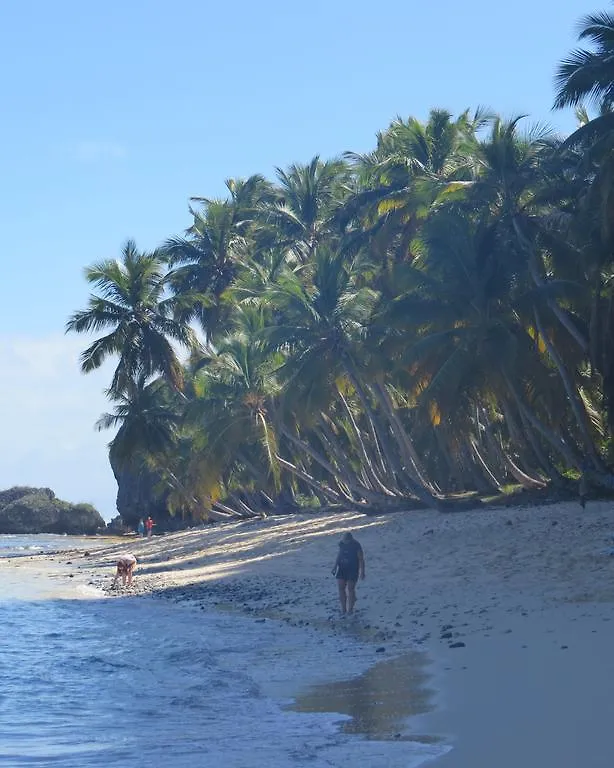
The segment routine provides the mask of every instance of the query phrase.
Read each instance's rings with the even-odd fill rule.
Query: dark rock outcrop
[[[15,486],[6,490],[0,491],[0,509],[13,502],[27,495],[36,494],[44,496],[51,500],[56,499],[55,494],[50,488],[38,488],[23,486]]]
[[[166,495],[159,490],[160,480],[159,476],[144,466],[137,469],[132,469],[118,464],[110,454],[111,466],[118,485],[116,507],[124,525],[131,530],[136,530],[140,518],[152,517],[156,524],[155,533],[186,527],[183,521],[170,515],[166,505]]]
[[[105,522],[97,510],[89,504],[73,504],[56,498],[55,494],[47,488],[15,487],[0,492],[0,534],[29,534],[46,533],[80,535],[90,535],[105,529]]]
[[[107,523],[106,529],[106,533],[112,535],[123,535],[130,532],[131,530],[124,522],[120,515],[118,515]]]

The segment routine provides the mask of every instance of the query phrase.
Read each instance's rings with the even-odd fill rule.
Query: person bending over
[[[342,615],[353,613],[356,600],[356,583],[359,577],[365,579],[365,559],[361,545],[350,532],[346,532],[339,544],[339,550],[333,571],[337,581]]]
[[[120,577],[121,577],[123,586],[131,585],[134,571],[137,563],[136,557],[132,554],[126,554],[119,556],[116,567],[116,571],[112,586],[114,589]]]

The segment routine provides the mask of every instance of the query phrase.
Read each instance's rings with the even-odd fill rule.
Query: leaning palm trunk
[[[362,458],[363,471],[373,485],[383,490],[384,485],[378,474],[375,462],[370,456],[359,426],[345,397],[339,391],[339,397],[347,414],[349,422],[352,428],[352,432]],[[372,420],[365,410],[365,416],[371,435],[371,442],[378,453],[379,451],[379,443]],[[364,410],[364,402],[362,398],[360,398]]]
[[[409,466],[405,469],[403,481],[409,490],[409,493],[428,506],[432,508],[439,509],[440,505],[438,500],[433,493],[430,492],[429,487],[426,483],[427,481],[411,472],[412,466],[415,471],[415,465],[410,454],[404,454],[404,445],[397,440],[403,458]],[[383,427],[379,431],[384,432]]]
[[[365,487],[374,488],[377,484],[371,460],[369,456],[360,430],[352,413],[349,405],[343,395],[339,392],[339,397],[344,407],[347,416],[347,420],[342,420],[341,425],[349,444],[358,452],[359,456],[360,466],[359,475]]]
[[[335,491],[319,482],[308,473],[280,456],[278,453],[274,456],[281,466],[293,474],[315,490],[320,492],[330,501],[337,504],[342,501],[341,496]]]
[[[398,454],[394,449],[390,442],[390,432],[380,435],[382,448],[388,465],[390,470],[386,478],[386,483],[393,491],[397,496],[402,496],[410,490],[403,485],[404,471],[400,460]],[[332,452],[339,457],[343,457],[343,453],[329,423],[330,419],[321,413],[320,427]]]
[[[546,285],[546,280],[541,276],[537,263],[537,258],[532,243],[524,234],[515,216],[512,216],[513,225],[516,236],[522,248],[527,255],[527,259],[529,268],[529,272],[536,287],[541,288]],[[552,299],[547,299],[546,303],[561,324],[578,344],[584,353],[589,352],[589,342],[561,307]]]
[[[471,479],[474,489],[481,494],[488,494],[499,491],[498,487],[485,477],[484,473],[480,471],[476,465],[474,454],[470,446],[467,441],[463,441],[460,446],[459,451],[459,456],[461,464],[463,468],[463,477],[467,477]]]
[[[217,501],[213,503],[212,508],[220,510],[233,517],[243,518],[247,516],[245,514],[230,506],[228,504]]]
[[[356,365],[350,355],[347,352],[343,357],[343,364],[349,379],[359,398],[365,414],[378,460],[380,468],[385,475],[387,470],[380,446],[379,435],[381,431],[381,427],[369,401],[368,387],[364,386]]]
[[[352,467],[333,430],[327,422],[327,418],[324,414],[320,414],[319,424],[315,431],[321,444],[325,450],[329,452],[334,460],[340,475],[348,485],[357,487],[361,485],[360,481]]]
[[[450,447],[449,440],[440,426],[433,427],[438,453],[447,468],[447,477],[439,477],[439,483],[447,492],[458,491],[462,486],[462,474],[459,470],[458,463]]]
[[[249,517],[260,517],[261,515],[250,507],[235,494],[230,494],[230,498],[236,506],[240,509]]]
[[[352,493],[350,488],[344,484],[340,478],[334,478],[334,485],[337,491],[344,500],[348,502],[348,504],[353,505],[358,503],[354,494]]]
[[[327,459],[306,442],[292,435],[291,432],[282,426],[281,431],[284,437],[296,447],[308,455],[327,472],[328,472],[336,482],[339,477],[349,489],[365,499],[374,503],[381,501],[381,496],[373,491],[353,483],[348,474],[333,467]]]
[[[440,492],[440,489],[434,487],[432,483],[427,479],[425,470],[412,442],[396,412],[394,405],[384,383],[375,381],[371,388],[378,403],[386,414],[407,466],[407,471],[411,472],[413,479],[421,485],[430,493],[434,495]]]
[[[223,522],[230,521],[236,519],[237,515],[233,512],[224,512],[213,508],[215,504],[210,508],[206,512],[207,519],[217,520]]]
[[[526,489],[544,488],[547,485],[543,481],[528,475],[517,466],[509,455],[501,446],[492,432],[492,425],[488,425],[485,431],[486,439],[494,453],[498,455],[501,461],[511,475]]]
[[[584,407],[568,372],[558,352],[544,330],[539,313],[535,310],[534,314],[537,329],[544,342],[547,351],[559,374],[569,401],[585,447],[593,465],[596,470],[601,470],[601,463],[596,451],[588,426]]]
[[[504,399],[501,404],[505,422],[508,429],[512,444],[516,446],[518,452],[521,457],[527,448],[532,452],[533,456],[542,472],[555,483],[559,480],[560,474],[544,451],[538,439],[534,429],[522,414],[518,413],[522,426],[518,425],[512,402]],[[525,456],[523,462],[525,470],[532,464]]]
[[[471,437],[469,439],[469,443],[472,455],[477,459],[478,466],[485,476],[488,483],[497,491],[501,491],[502,484],[491,469],[482,455],[475,438]]]
[[[416,482],[405,468],[403,456],[397,445],[396,437],[392,428],[388,428],[380,436],[383,451],[391,470],[391,480],[387,482],[393,482],[395,487],[401,495],[411,493],[411,489]]]
[[[541,479],[530,476],[518,467],[506,451],[501,450],[502,455],[507,467],[514,478],[524,487],[530,489],[544,489],[548,484]]]
[[[508,376],[504,373],[505,380],[518,409],[522,415],[551,446],[557,452],[564,458],[569,467],[579,469],[580,463],[572,450],[565,440],[543,424],[532,411],[523,402],[516,388],[512,383]]]
[[[361,435],[360,430],[355,420],[350,407],[343,395],[339,392],[339,396],[344,406],[357,441],[364,464],[364,469],[370,481],[386,495],[395,495],[391,490],[386,487],[378,475],[375,467],[368,453],[367,448]],[[377,443],[377,438],[374,434],[374,439]]]

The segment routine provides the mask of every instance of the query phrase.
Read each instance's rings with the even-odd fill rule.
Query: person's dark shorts
[[[342,580],[350,582],[357,582],[358,578],[358,568],[349,567],[347,566],[339,565],[336,572],[336,577],[338,580]]]

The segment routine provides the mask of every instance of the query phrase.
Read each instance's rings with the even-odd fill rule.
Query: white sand
[[[433,660],[431,685],[436,691],[436,710],[412,722],[414,732],[441,735],[456,747],[437,763],[448,768],[608,768],[614,763],[614,751],[607,726],[614,719],[614,557],[606,554],[614,528],[614,504],[592,501],[584,512],[577,503],[444,514],[417,512],[370,518],[351,514],[279,517],[259,522],[213,526],[145,540],[134,539],[93,553],[93,557],[72,556],[74,578],[93,587],[110,584],[117,552],[133,551],[139,561],[133,592],[163,590],[170,596],[195,599],[205,605],[279,619],[336,633],[368,639],[384,650],[374,661],[416,646],[426,649]],[[344,620],[337,618],[336,583],[330,573],[341,533],[351,529],[365,548],[368,579],[359,585],[358,616]],[[459,641],[464,647],[449,648]]]

